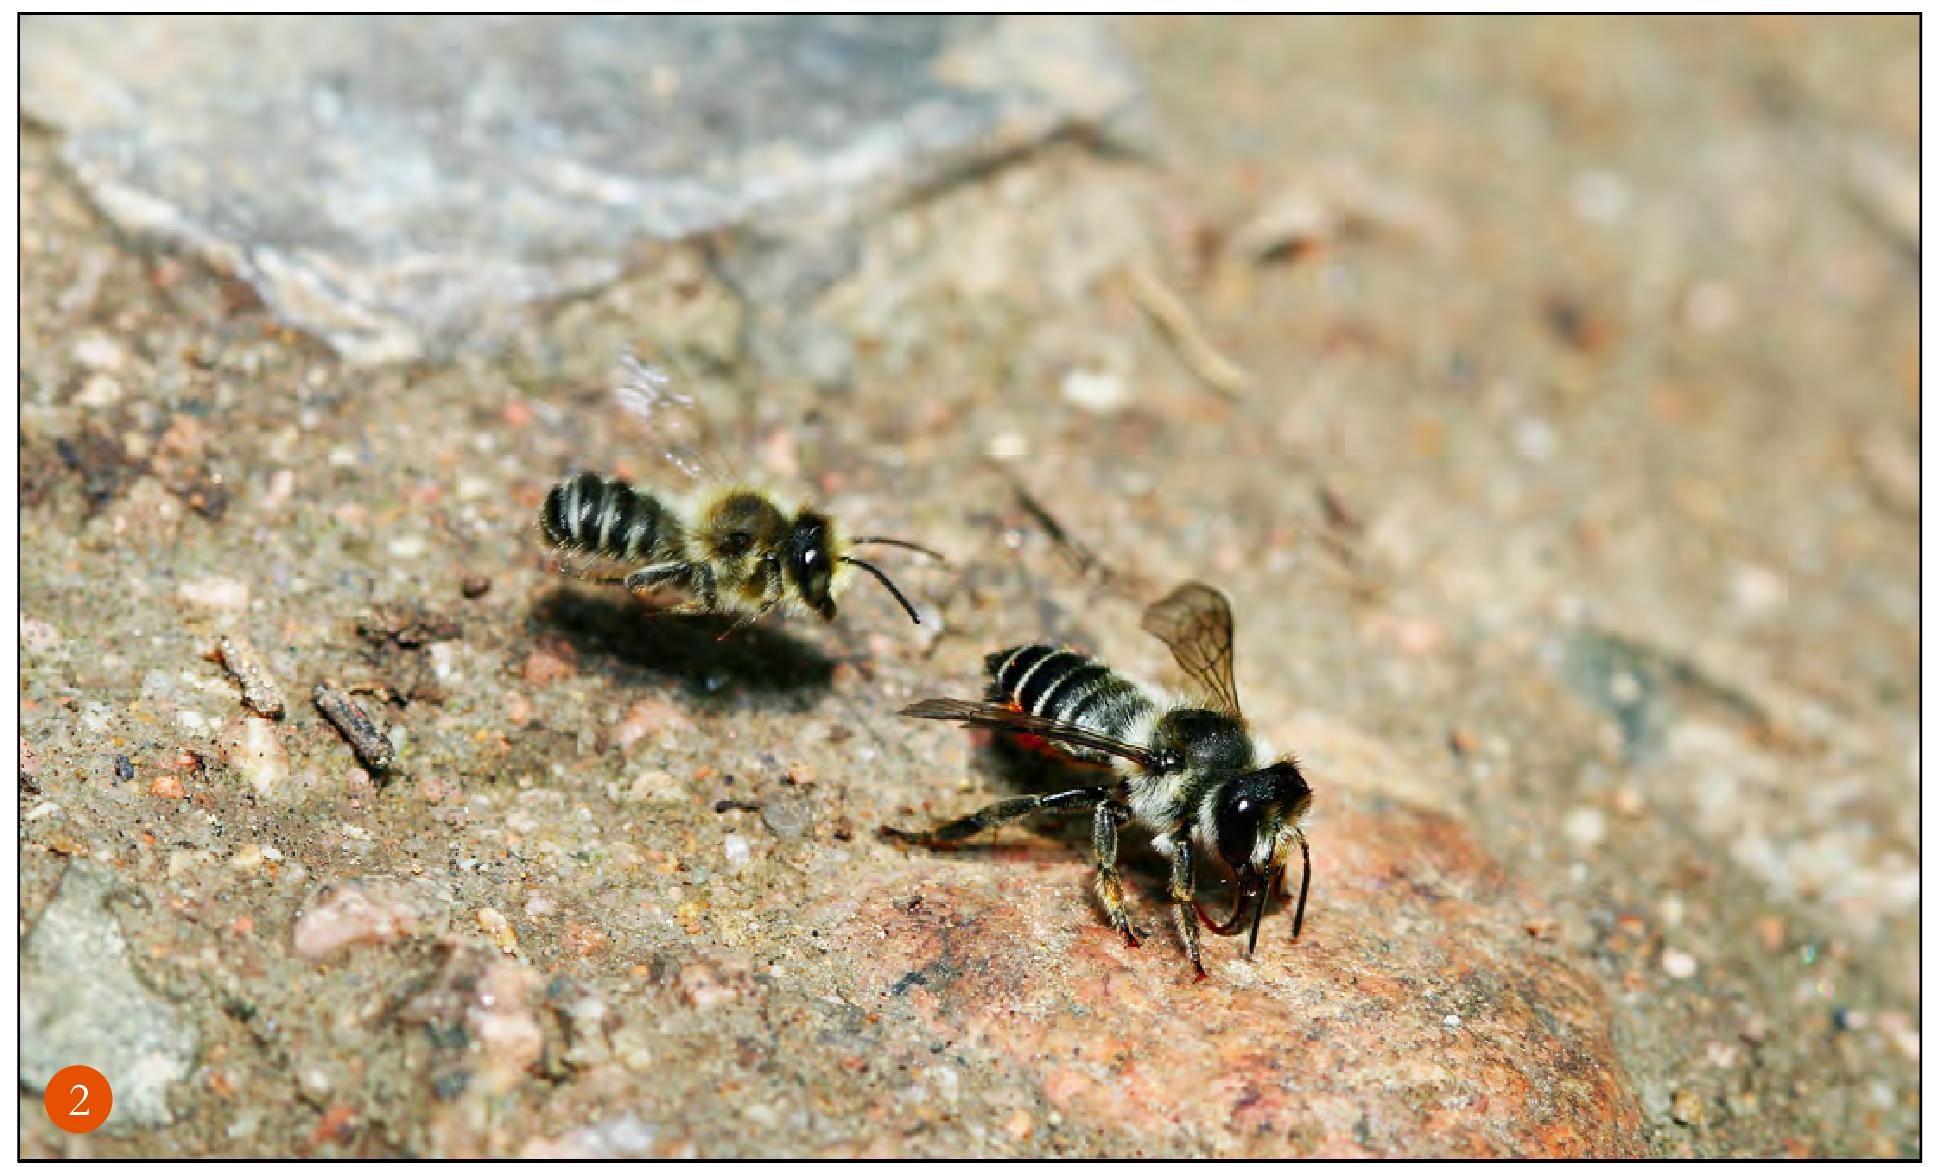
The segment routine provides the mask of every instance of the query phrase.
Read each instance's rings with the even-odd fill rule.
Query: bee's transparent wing
[[[639,425],[665,462],[684,478],[693,481],[723,476],[716,453],[719,444],[713,424],[698,398],[689,378],[678,375],[678,366],[670,359],[645,360],[631,348],[623,350],[617,362],[613,392],[616,405]]]
[[[1233,673],[1233,617],[1224,594],[1205,584],[1193,580],[1180,585],[1162,599],[1147,607],[1141,627],[1167,645],[1180,667],[1201,686],[1218,710],[1239,718],[1241,714]]]
[[[1160,772],[1176,768],[1178,760],[1141,745],[1100,734],[1079,725],[1035,716],[1009,706],[944,698],[932,698],[908,706],[900,711],[902,715],[916,718],[957,721],[965,725],[1039,737],[1046,740],[1126,759],[1148,770]]]

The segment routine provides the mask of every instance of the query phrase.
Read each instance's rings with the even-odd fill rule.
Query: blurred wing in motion
[[[1233,621],[1230,606],[1222,593],[1203,583],[1192,581],[1181,584],[1146,610],[1141,627],[1167,645],[1180,667],[1203,689],[1218,711],[1240,718],[1241,714],[1233,673]]]
[[[918,702],[901,710],[902,715],[919,718],[957,721],[965,725],[1035,736],[1046,740],[1125,759],[1148,770],[1160,772],[1174,769],[1179,761],[1167,755],[1136,744],[1105,736],[1071,723],[1038,717],[1005,705],[940,698]]]
[[[666,462],[688,481],[724,476],[715,454],[718,447],[713,426],[686,379],[676,377],[672,360],[645,361],[632,349],[624,349],[617,363],[613,395],[620,409],[639,424]]]

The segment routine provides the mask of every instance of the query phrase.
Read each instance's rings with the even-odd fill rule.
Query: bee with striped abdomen
[[[1194,699],[1168,695],[1134,682],[1081,654],[1037,643],[991,653],[985,661],[989,682],[986,702],[928,699],[902,710],[907,716],[954,721],[1040,739],[1076,761],[1111,766],[1116,780],[1043,795],[1008,799],[926,831],[883,830],[894,839],[943,846],[1033,812],[1093,808],[1097,891],[1107,915],[1131,946],[1139,944],[1117,868],[1117,833],[1130,822],[1151,833],[1154,846],[1171,861],[1170,889],[1180,933],[1199,980],[1204,977],[1197,920],[1223,936],[1238,933],[1246,918],[1252,955],[1267,901],[1281,883],[1291,845],[1300,847],[1304,867],[1291,938],[1300,936],[1310,883],[1310,855],[1302,824],[1312,793],[1294,758],[1278,755],[1252,736],[1240,711],[1233,676],[1233,621],[1226,597],[1207,585],[1189,581],[1146,609],[1142,628],[1162,640],[1201,691]],[[1195,897],[1196,849],[1219,858],[1234,875],[1234,901],[1226,923],[1209,921]]]
[[[684,613],[734,612],[750,623],[773,610],[807,609],[828,620],[835,616],[837,598],[861,569],[879,580],[916,624],[918,613],[880,568],[850,554],[859,545],[884,543],[937,557],[931,550],[900,539],[881,536],[846,537],[831,516],[809,506],[793,506],[760,487],[744,483],[705,486],[699,454],[672,442],[663,453],[690,481],[686,491],[662,492],[584,471],[557,483],[549,492],[538,515],[542,538],[550,548],[563,553],[562,571],[617,580],[636,593],[670,589],[685,597],[673,610]],[[623,408],[653,427],[690,434],[706,431],[692,397],[675,389],[666,371],[625,353],[616,395]]]

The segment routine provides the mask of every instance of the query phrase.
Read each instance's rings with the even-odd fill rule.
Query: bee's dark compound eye
[[[1218,848],[1224,860],[1238,870],[1246,865],[1255,849],[1263,819],[1265,804],[1262,799],[1245,790],[1232,793],[1217,810],[1216,821]]]

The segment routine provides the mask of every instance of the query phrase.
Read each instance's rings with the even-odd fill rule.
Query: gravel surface
[[[647,248],[626,279],[497,325],[503,343],[440,363],[354,367],[262,304],[245,280],[113,229],[65,163],[60,133],[30,124],[22,156],[20,764],[24,1155],[1396,1155],[1913,1156],[1918,1153],[1916,21],[1912,20],[1134,20],[1112,29],[1139,68],[1160,129],[1145,155],[1056,140],[887,208],[788,328],[696,245]],[[876,829],[958,814],[1057,774],[977,735],[894,715],[920,696],[976,696],[983,653],[1038,638],[1076,643],[1137,677],[1172,679],[1166,650],[1139,631],[1140,602],[1191,576],[1232,597],[1241,698],[1259,734],[1302,757],[1314,789],[1315,888],[1299,944],[1279,906],[1254,957],[1217,936],[1198,985],[1168,926],[1164,867],[1131,832],[1121,847],[1145,944],[1128,949],[1094,906],[1084,828],[1059,821],[1008,828],[948,854],[892,845]],[[771,622],[733,633],[552,572],[532,529],[545,490],[571,469],[649,476],[661,456],[608,402],[613,357],[626,344],[658,345],[690,368],[742,471],[824,499],[842,520],[933,544],[950,562],[894,561],[922,627],[868,585],[847,593],[837,622]],[[128,1121],[72,1137],[45,1120],[37,1075],[98,1057]],[[95,975],[100,1030],[75,1027],[74,964]],[[1092,556],[1055,545],[1014,488],[1021,484]]]

